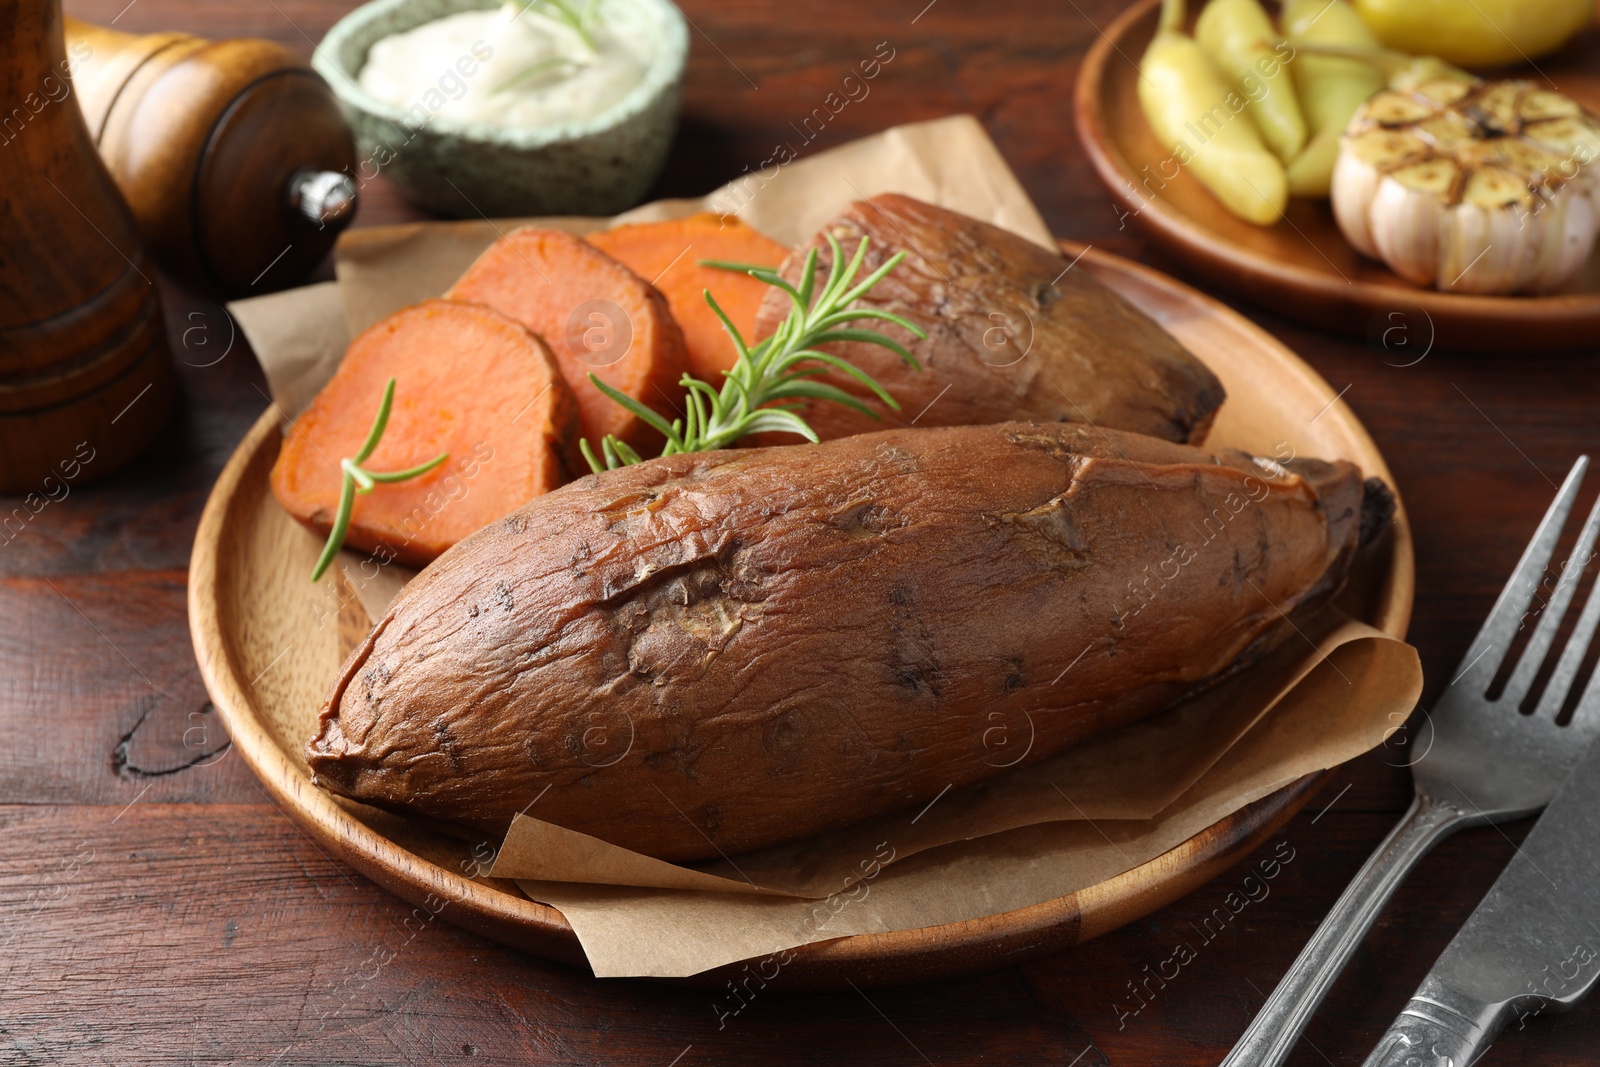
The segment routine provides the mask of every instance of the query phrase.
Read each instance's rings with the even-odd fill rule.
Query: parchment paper
[[[1421,677],[1413,649],[1390,638],[1347,641],[1166,809],[1149,820],[1061,820],[1038,823],[901,857],[900,848],[919,812],[906,812],[868,849],[848,856],[861,875],[823,900],[782,899],[745,893],[693,892],[519,881],[527,895],[557,907],[575,928],[596,976],[679,976],[742,960],[757,960],[803,944],[858,933],[912,929],[972,919],[1041,903],[1103,882],[1163,854],[1229,814],[1303,776],[1347,760],[1378,743],[1411,709],[1421,684],[1405,689],[1404,679]],[[1345,700],[1329,700],[1334,690],[1347,690]],[[935,817],[937,806],[918,822]]]
[[[763,973],[797,945],[855,933],[910,929],[969,919],[1036,904],[1107,880],[1166,852],[1224,817],[1309,773],[1333,767],[1374,746],[1410,712],[1421,689],[1421,668],[1410,646],[1330,612],[1295,620],[1299,633],[1264,662],[1164,714],[971,788],[941,795],[921,811],[906,811],[790,845],[691,867],[662,862],[527,816],[518,819],[500,850],[491,875],[515,880],[529,896],[558,908],[573,926],[598,976],[679,976],[763,956]],[[976,120],[961,116],[899,128],[731,184],[701,200],[657,201],[614,219],[543,219],[536,222],[581,233],[619,222],[679,217],[705,209],[735,214],[782,242],[798,244],[850,200],[886,191],[904,192],[1000,225],[1054,248],[1040,217]],[[488,243],[526,220],[484,220],[366,229],[343,236],[337,254],[338,281],[229,305],[265,367],[277,406],[291,419],[331,376],[351,335],[401,307],[442,293]],[[360,581],[348,552],[345,570],[370,618],[377,619],[409,574],[386,567],[378,580]],[[997,767],[1020,758],[1026,740],[1020,735],[995,749]]]
[[[1299,633],[1309,644],[1284,644],[1249,670],[1156,717],[1092,739],[1054,757],[937,799],[927,810],[938,814],[908,825],[905,813],[869,820],[826,835],[721,861],[693,865],[694,879],[684,881],[681,868],[605,844],[529,816],[520,817],[505,841],[492,872],[497,877],[681,888],[688,886],[734,892],[775,892],[802,897],[823,897],[863,877],[855,857],[872,854],[876,842],[894,836],[896,859],[959,841],[1048,821],[1152,819],[1171,807],[1262,718],[1287,698],[1306,699],[1299,685],[1326,656],[1350,642],[1382,641],[1376,630],[1327,610],[1300,622]],[[997,768],[1022,764],[1032,740],[1027,723],[1018,722],[993,750],[991,761]]]

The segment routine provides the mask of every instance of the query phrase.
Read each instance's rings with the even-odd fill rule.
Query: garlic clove
[[[1441,76],[1426,79],[1411,87],[1414,94],[1440,106],[1447,106],[1457,103],[1472,90],[1474,83],[1463,79],[1459,76]]]
[[[1342,151],[1337,158],[1330,184],[1331,203],[1337,223],[1345,237],[1361,254],[1374,259],[1383,258],[1372,238],[1369,225],[1369,209],[1374,200],[1383,175],[1378,169],[1347,151]],[[1331,195],[1331,193],[1342,189],[1344,196]]]
[[[1511,171],[1510,180],[1516,185],[1523,196],[1529,195],[1529,178],[1537,179],[1533,184],[1544,184],[1560,175],[1562,156],[1541,144],[1525,139],[1505,138],[1493,143],[1499,160]]]
[[[1492,84],[1473,99],[1463,98],[1465,113],[1476,120],[1490,137],[1507,135],[1516,131],[1518,124],[1519,103],[1521,83],[1513,82],[1501,82]]]
[[[1582,109],[1574,100],[1560,93],[1533,89],[1525,94],[1520,105],[1519,114],[1524,124],[1559,117],[1582,117]]]
[[[1534,272],[1527,286],[1530,292],[1547,292],[1560,286],[1573,276],[1589,259],[1593,252],[1600,220],[1595,201],[1586,195],[1574,195],[1562,198],[1542,210],[1559,212],[1564,216],[1558,225],[1553,223],[1549,226],[1542,264]]]
[[[1354,135],[1347,135],[1335,167],[1330,189],[1342,191],[1343,195],[1333,197],[1332,206],[1341,229],[1358,251],[1372,258],[1383,258],[1372,237],[1367,208],[1376,195],[1384,173],[1402,165],[1408,160],[1425,158],[1429,150],[1428,142],[1411,131],[1373,128]]]
[[[1431,154],[1435,151],[1451,154],[1477,143],[1477,130],[1465,116],[1456,111],[1442,111],[1416,124],[1416,131],[1422,144],[1419,148],[1419,154]]]
[[[1399,276],[1419,284],[1431,284],[1436,270],[1441,225],[1445,209],[1437,188],[1448,188],[1457,177],[1454,164],[1447,160],[1433,160],[1405,167],[1382,177],[1368,216],[1373,243],[1383,261]]]
[[[1363,163],[1371,165],[1383,170],[1392,170],[1410,161],[1425,158],[1431,154],[1431,147],[1428,141],[1413,131],[1376,128],[1354,135],[1347,135],[1346,151]]]
[[[1592,194],[1600,191],[1600,174],[1593,165],[1600,156],[1600,130],[1580,117],[1563,117],[1531,123],[1524,128],[1523,137],[1555,153],[1560,160],[1559,173],[1562,178],[1588,188]]]
[[[1473,293],[1511,292],[1531,276],[1536,254],[1530,254],[1530,244],[1535,230],[1519,224],[1519,215],[1511,206],[1489,209],[1463,201],[1446,209],[1447,223],[1441,227],[1436,276],[1437,286],[1443,290]]]
[[[1465,204],[1489,210],[1521,206],[1525,211],[1531,207],[1532,197],[1525,177],[1508,165],[1510,161],[1496,147],[1495,159],[1485,158],[1465,176],[1465,182],[1456,199]]]
[[[1434,109],[1413,99],[1411,95],[1391,90],[1383,90],[1373,95],[1365,107],[1365,117],[1372,124],[1390,127],[1410,126],[1430,116]]]

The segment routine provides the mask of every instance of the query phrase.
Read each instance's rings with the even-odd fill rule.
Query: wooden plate
[[[1079,136],[1124,221],[1138,226],[1198,276],[1284,316],[1337,332],[1356,334],[1409,359],[1433,346],[1478,351],[1532,351],[1593,346],[1600,337],[1600,251],[1556,294],[1538,296],[1502,297],[1444,293],[1407,283],[1378,262],[1361,257],[1342,236],[1326,200],[1292,199],[1285,221],[1261,228],[1232,216],[1192,175],[1174,166],[1144,118],[1137,96],[1137,65],[1155,31],[1160,0],[1139,0],[1098,36],[1086,54],[1076,86],[1075,115]],[[1538,60],[1538,71],[1513,72],[1531,78],[1549,77],[1559,90],[1600,112],[1600,28],[1591,28],[1558,54]]]
[[[324,695],[347,651],[366,635],[367,620],[346,584],[339,595],[305,581],[321,544],[277,506],[267,481],[280,446],[280,423],[270,408],[240,444],[212,491],[198,529],[189,578],[189,613],[195,649],[205,684],[240,754],[258,775],[276,804],[321,845],[404,899],[493,939],[554,959],[583,964],[576,936],[557,911],[524,898],[511,884],[467,877],[475,868],[469,845],[312,787],[302,752]],[[1302,807],[1326,776],[1310,775],[1223,820],[1170,852],[1104,883],[1039,905],[973,921],[895,933],[851,936],[800,948],[785,969],[786,989],[921,981],[1000,966],[1067,947],[1136,919],[1195,889],[1255,848]],[[1154,317],[1213,368],[1230,392],[1211,441],[1270,454],[1284,441],[1302,455],[1346,458],[1393,485],[1384,460],[1357,419],[1318,375],[1277,341],[1225,306],[1163,275],[1114,256],[1064,243],[1066,253]],[[1414,592],[1410,528],[1401,508],[1390,541],[1355,574],[1343,602],[1346,610],[1396,637],[1405,635]],[[726,977],[708,971],[691,982],[720,987]]]

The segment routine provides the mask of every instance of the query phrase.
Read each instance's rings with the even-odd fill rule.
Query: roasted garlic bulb
[[[1521,80],[1485,82],[1442,75],[1378,92],[1355,113],[1343,138],[1331,186],[1332,206],[1343,233],[1361,253],[1381,260],[1407,280],[1445,290],[1497,294],[1546,291],[1562,284],[1584,264],[1593,249],[1600,212],[1600,124],[1571,98]]]

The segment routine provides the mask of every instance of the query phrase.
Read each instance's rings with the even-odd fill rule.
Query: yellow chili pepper
[[[1261,226],[1278,221],[1287,203],[1287,184],[1283,168],[1277,157],[1267,149],[1246,107],[1247,101],[1229,82],[1197,43],[1183,32],[1185,0],[1163,0],[1160,28],[1141,60],[1138,92],[1142,110],[1160,142],[1171,152],[1174,167],[1187,167],[1233,214]]]
[[[1302,150],[1307,137],[1307,128],[1298,103],[1287,61],[1294,53],[1280,42],[1280,36],[1257,0],[1209,0],[1196,22],[1195,39],[1249,101],[1249,108],[1263,138],[1279,159],[1288,162]]]
[[[1292,66],[1311,136],[1305,148],[1289,164],[1286,171],[1291,195],[1327,197],[1342,136],[1357,108],[1384,85],[1385,79],[1374,64],[1357,59],[1315,54],[1311,49],[1332,48],[1371,51],[1381,46],[1353,7],[1341,0],[1285,0],[1280,17],[1287,41],[1297,50]]]

